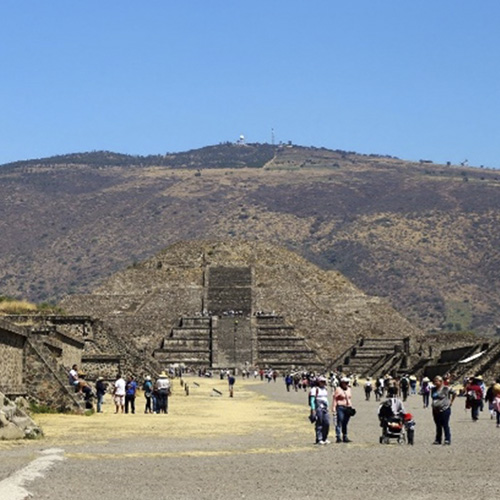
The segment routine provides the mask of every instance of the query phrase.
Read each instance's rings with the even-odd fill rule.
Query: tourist
[[[149,375],[145,377],[145,380],[142,387],[146,401],[145,406],[145,414],[149,413],[153,413],[152,403],[153,389],[153,384],[151,380],[151,377]]]
[[[348,424],[351,417],[352,407],[352,395],[351,390],[349,387],[349,378],[343,377],[340,381],[340,386],[336,388],[335,392],[333,396],[332,409],[333,415],[336,416],[336,425],[335,429],[336,433],[336,442],[339,443],[341,442],[348,443],[352,441],[348,438]]]
[[[466,402],[466,409],[471,409],[471,419],[476,423],[479,417],[479,412],[483,399],[483,392],[479,383],[483,380],[476,377],[471,377],[468,382],[465,388]]]
[[[234,390],[235,378],[232,374],[228,373],[228,377],[229,393],[229,397],[231,397],[232,398],[234,394]]]
[[[385,382],[384,378],[383,377],[379,377],[376,382],[376,388],[380,399],[384,396]]]
[[[97,411],[98,413],[102,413],[102,407],[104,396],[105,392],[106,394],[107,385],[104,381],[102,376],[100,376],[97,380],[96,385],[97,407]]]
[[[488,404],[488,409],[490,413],[490,418],[494,420],[496,413],[494,407],[494,402],[495,396],[493,390],[495,385],[494,381],[488,388],[484,397],[485,402],[489,403]]]
[[[77,392],[79,388],[79,379],[78,368],[76,364],[74,364],[69,372],[69,385],[70,385],[75,388],[75,392]]]
[[[439,376],[436,376],[433,381],[433,385],[431,393],[433,418],[436,426],[436,432],[434,445],[441,445],[444,432],[444,445],[451,445],[451,435],[449,423],[451,412],[451,407],[456,397],[456,393],[452,387],[444,385],[443,377]]]
[[[417,393],[416,389],[417,387],[417,378],[415,375],[411,375],[409,378],[410,384],[410,394],[412,395],[416,395]]]
[[[158,391],[158,413],[163,413],[168,414],[168,399],[170,392],[170,381],[167,374],[163,370],[156,382],[156,387]]]
[[[317,385],[311,388],[309,396],[309,400],[311,411],[311,419],[315,424],[315,435],[316,439],[315,444],[325,445],[331,443],[328,439],[330,424],[328,410],[328,391],[326,387],[326,377],[320,376],[317,380]]]
[[[496,427],[500,429],[500,379],[497,379],[496,382],[493,387],[493,396],[494,394],[493,406],[496,413]]]
[[[118,412],[124,413],[124,407],[126,387],[126,383],[122,376],[118,375],[117,379],[114,384],[113,394],[115,403],[115,414],[120,413]]]
[[[93,410],[93,399],[94,395],[91,387],[88,383],[84,381],[80,381],[80,389],[83,395],[84,395],[85,407],[86,410]]]
[[[290,389],[293,384],[293,379],[291,375],[291,374],[288,373],[285,378],[285,381],[287,392],[290,392]]]
[[[410,383],[407,373],[401,379],[399,385],[401,392],[403,401],[406,401],[408,396]]]
[[[131,413],[135,415],[135,402],[137,386],[137,382],[135,381],[133,376],[128,376],[126,385],[125,402],[125,413],[128,414],[129,412],[129,408],[130,406]]]
[[[429,404],[430,392],[431,387],[430,384],[430,380],[427,376],[422,379],[420,393],[422,395],[423,401],[423,409],[428,408]]]
[[[368,379],[364,385],[365,399],[366,401],[370,401],[370,399],[373,387],[372,388],[372,383],[370,379]]]

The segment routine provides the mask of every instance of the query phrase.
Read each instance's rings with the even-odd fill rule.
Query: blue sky
[[[467,158],[471,164],[500,167],[500,2],[496,0],[418,0],[328,0],[246,1],[197,0],[178,2],[165,0],[135,1],[2,0],[0,7],[0,163],[59,154],[103,149],[132,154],[153,154],[186,150],[237,138],[243,133],[249,142],[270,142],[272,127],[277,141],[399,156],[406,159],[460,162]]]

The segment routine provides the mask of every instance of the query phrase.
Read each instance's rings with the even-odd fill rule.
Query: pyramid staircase
[[[181,318],[178,325],[172,328],[169,336],[163,339],[161,347],[153,352],[154,358],[162,364],[184,364],[195,367],[202,368],[207,368],[212,366],[212,317],[191,316]]]
[[[404,362],[408,351],[408,338],[364,338],[359,340],[344,352],[344,353],[331,363],[331,369],[344,371],[353,374],[372,377],[398,370]]]
[[[257,364],[260,366],[267,366],[280,369],[291,369],[301,367],[305,367],[313,369],[324,367],[324,363],[308,345],[304,337],[297,335],[293,326],[286,324],[283,316],[275,315],[260,315],[255,317],[255,324],[257,343]]]

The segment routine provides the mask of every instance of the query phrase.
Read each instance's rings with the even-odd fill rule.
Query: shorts
[[[125,395],[115,395],[114,398],[115,404],[119,406],[124,406]]]

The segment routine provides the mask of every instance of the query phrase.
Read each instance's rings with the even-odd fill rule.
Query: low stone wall
[[[118,374],[122,373],[123,367],[121,358],[118,356],[109,356],[94,355],[90,356],[84,356],[82,359],[82,369],[85,374],[86,380],[92,381],[96,381],[98,377],[102,377],[106,380],[116,380]]]

